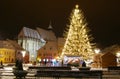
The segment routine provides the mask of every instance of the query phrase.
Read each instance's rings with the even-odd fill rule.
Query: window
[[[45,46],[44,49],[45,50],[46,50]]]
[[[52,50],[52,47],[50,47],[50,50]]]

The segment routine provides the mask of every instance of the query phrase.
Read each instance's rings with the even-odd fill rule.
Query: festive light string
[[[92,44],[89,42],[91,41],[89,37],[87,27],[86,29],[87,23],[84,22],[84,18],[81,10],[79,10],[79,6],[77,5],[76,4],[75,8],[71,14],[71,16],[69,28],[68,32],[66,36],[66,41],[64,45],[64,47],[62,51],[61,58],[65,55],[75,55],[83,57],[84,59],[88,59],[92,57],[90,56],[93,56],[94,53],[92,49]]]

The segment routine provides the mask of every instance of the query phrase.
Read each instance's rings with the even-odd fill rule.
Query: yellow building
[[[15,60],[15,50],[13,49],[4,48],[0,48],[0,61],[4,63],[13,63]]]
[[[18,45],[16,41],[8,40],[3,40],[5,41],[0,41],[0,62],[7,63],[14,63],[16,58],[16,54],[18,51],[22,51],[23,49]]]

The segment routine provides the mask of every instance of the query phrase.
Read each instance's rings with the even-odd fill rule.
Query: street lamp
[[[117,62],[119,66],[120,60],[120,52],[119,50],[116,54],[117,58]]]
[[[21,51],[23,58],[25,57],[26,51]]]
[[[95,48],[94,50],[96,54],[100,53],[100,49],[99,48]]]

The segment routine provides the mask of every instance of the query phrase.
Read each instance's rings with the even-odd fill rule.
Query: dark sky
[[[9,34],[10,37],[16,37],[18,33],[19,33],[23,26],[29,27],[34,29],[34,28],[38,27],[42,28],[47,29],[48,26],[50,22],[51,21],[54,31],[55,32],[57,36],[62,36],[63,34],[64,29],[69,22],[70,14],[75,5],[75,4],[79,4],[80,8],[84,13],[84,15],[88,23],[88,26],[91,30],[90,34],[91,33],[94,39],[93,41],[96,43],[98,43],[104,46],[107,46],[115,44],[120,44],[120,4],[120,0],[1,0],[0,3],[0,31],[3,33]]]

